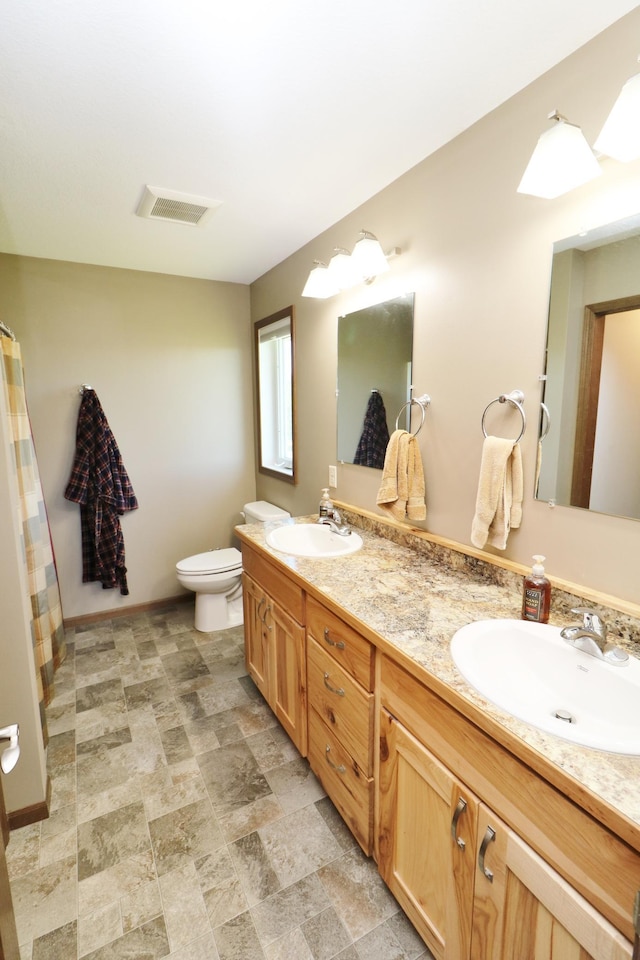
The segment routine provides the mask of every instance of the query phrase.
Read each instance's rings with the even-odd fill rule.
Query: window
[[[259,471],[295,483],[295,425],[294,310],[292,306],[255,323],[255,345],[258,421]]]

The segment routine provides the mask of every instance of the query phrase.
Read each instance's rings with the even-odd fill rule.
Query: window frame
[[[256,394],[256,423],[257,459],[259,472],[293,484],[297,483],[297,444],[295,352],[295,310],[292,304],[254,323],[254,363]],[[271,361],[265,359],[262,347],[268,343],[274,343],[276,347],[275,353],[285,362],[279,365],[277,357]],[[281,351],[283,343],[287,338],[278,334],[289,326],[290,353],[283,358]],[[283,453],[282,446],[290,437],[291,457]],[[290,377],[287,377],[287,360],[290,366]],[[269,395],[265,392],[270,389]]]

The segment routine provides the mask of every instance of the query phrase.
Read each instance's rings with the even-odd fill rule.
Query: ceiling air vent
[[[189,195],[166,189],[153,187],[147,185],[136,212],[139,217],[175,222],[194,226],[203,225],[222,203],[218,201]]]

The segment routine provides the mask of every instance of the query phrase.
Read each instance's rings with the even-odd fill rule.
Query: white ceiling
[[[333,0],[48,0],[5,2],[0,17],[0,252],[250,283],[633,8],[627,0]],[[145,184],[222,201],[222,205],[204,227],[140,219],[134,214]]]

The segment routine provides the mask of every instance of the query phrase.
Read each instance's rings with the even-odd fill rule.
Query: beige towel
[[[381,485],[377,497],[377,505],[388,511],[397,521],[426,519],[425,486],[422,462],[416,437],[404,430],[396,430],[391,436],[385,456]]]
[[[520,526],[522,514],[523,482],[521,452],[519,444],[511,440],[489,436],[484,441],[481,463],[475,514],[472,525],[471,541],[474,546],[482,549],[487,543],[499,549],[505,549],[510,530]]]

